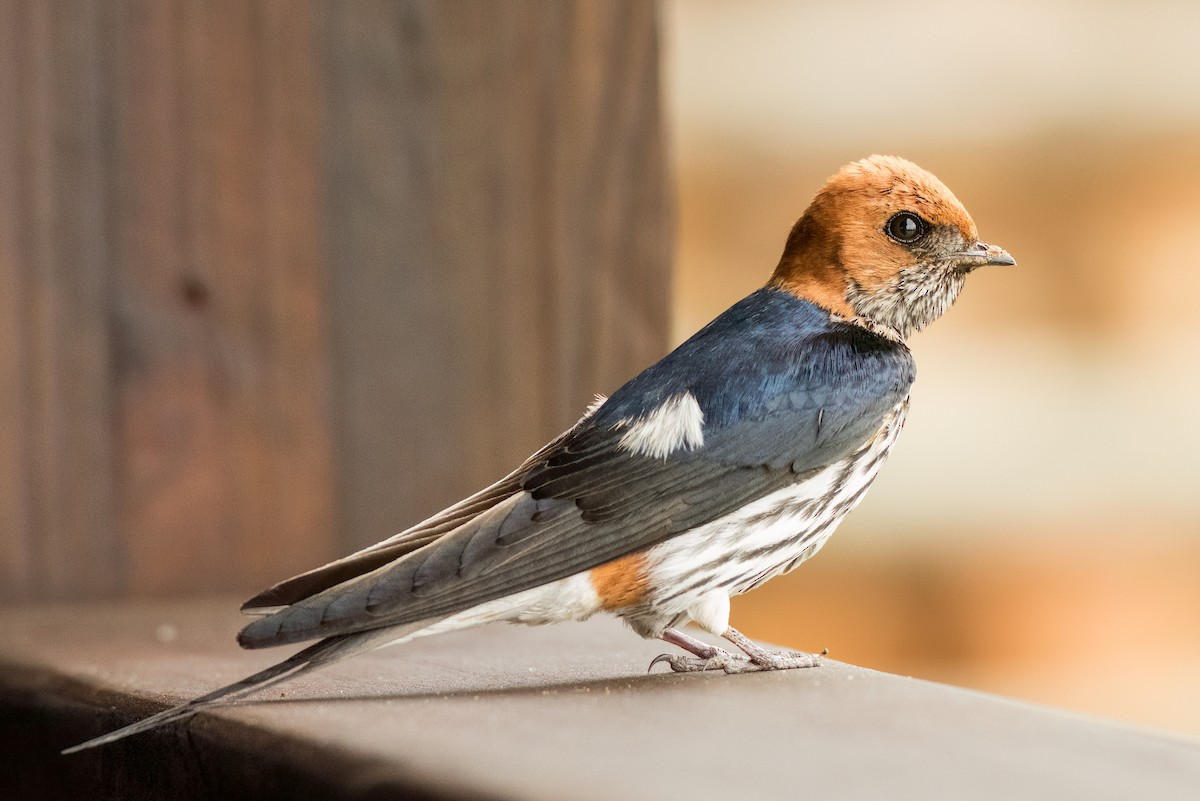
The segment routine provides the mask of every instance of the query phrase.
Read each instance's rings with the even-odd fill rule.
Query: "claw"
[[[660,654],[649,664],[647,674],[660,662],[666,662],[673,672],[680,673],[720,670],[729,674],[816,667],[827,650],[818,655],[795,651],[768,651],[747,638],[735,629],[729,628],[724,637],[744,652],[744,657],[694,639],[675,629],[666,629],[661,638],[690,652],[691,656]]]
[[[720,670],[728,674],[758,671],[762,669],[745,658],[736,656],[726,653],[722,653],[708,657],[662,654],[651,663],[651,667],[661,661],[667,662],[673,672],[680,673],[702,672]]]
[[[657,656],[652,660],[647,669],[647,674],[651,673],[655,665],[661,662],[667,662],[669,665],[674,657],[672,655],[664,653]]]

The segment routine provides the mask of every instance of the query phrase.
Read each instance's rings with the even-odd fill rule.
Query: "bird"
[[[794,651],[772,651],[730,627],[730,599],[795,568],[818,552],[871,485],[904,425],[916,368],[906,340],[942,315],[957,298],[968,275],[979,267],[1016,265],[1008,251],[980,240],[974,221],[948,187],[928,171],[900,157],[873,155],[842,167],[822,186],[790,231],[779,261],[765,285],[733,305],[685,342],[605,398],[599,395],[575,425],[543,447],[503,479],[387,540],[275,585],[246,602],[241,610],[256,617],[237,634],[240,646],[252,649],[316,641],[288,658],[233,684],[63,751],[68,754],[171,723],[339,660],[383,646],[492,622],[542,624],[584,619],[601,612],[615,614],[641,637],[661,639],[681,650],[655,658],[675,672],[720,671],[738,673],[815,667],[820,655]],[[731,648],[713,646],[681,630],[688,621],[728,642]]]

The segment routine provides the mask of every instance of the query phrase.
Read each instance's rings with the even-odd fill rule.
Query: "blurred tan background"
[[[849,159],[892,151],[935,171],[969,207],[985,237],[1011,250],[1020,266],[975,275],[951,314],[914,340],[920,371],[907,430],[877,485],[818,559],[736,603],[735,619],[749,634],[852,662],[1200,734],[1200,454],[1196,229],[1200,214],[1200,14],[1186,3],[1044,3],[526,2],[147,0],[0,0],[0,461],[0,601],[11,603],[245,593],[386,536],[490,481],[574,420],[593,392],[609,392],[767,277],[789,227],[824,178]]]
[[[907,428],[875,486],[816,560],[735,603],[735,618],[751,635],[810,649],[829,647],[834,658],[1200,735],[1200,246],[1200,6],[1187,2],[797,3],[769,0],[735,3],[675,0],[664,5],[667,95],[679,210],[673,332],[678,342],[770,273],[788,229],[825,177],[845,162],[876,152],[906,156],[942,177],[972,213],[984,238],[1010,249],[1019,267],[975,274],[952,312],[912,341],[919,373]]]

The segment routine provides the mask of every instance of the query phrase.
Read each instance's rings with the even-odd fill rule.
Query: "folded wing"
[[[885,416],[906,396],[914,374],[908,349],[853,325],[829,322],[828,315],[779,292],[764,290],[744,300],[659,363],[632,380],[589,417],[532,458],[505,481],[446,512],[442,522],[355,555],[354,569],[369,567],[369,571],[323,589],[248,625],[238,637],[245,647],[261,647],[406,624],[437,618],[580,572],[653,545],[722,516],[848,454],[878,431]],[[621,441],[625,432],[668,400],[689,394],[704,414],[703,439],[659,457],[637,452]],[[293,596],[270,591],[259,597],[266,606]],[[341,576],[334,562],[318,583]]]

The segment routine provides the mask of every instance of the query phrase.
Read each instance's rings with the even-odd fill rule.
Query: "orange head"
[[[794,226],[770,283],[848,319],[856,319],[902,338],[928,325],[951,305],[961,289],[968,272],[987,264],[1010,265],[1016,263],[1004,249],[979,241],[975,223],[951,191],[932,174],[901,158],[875,155],[843,167],[826,183]]]

